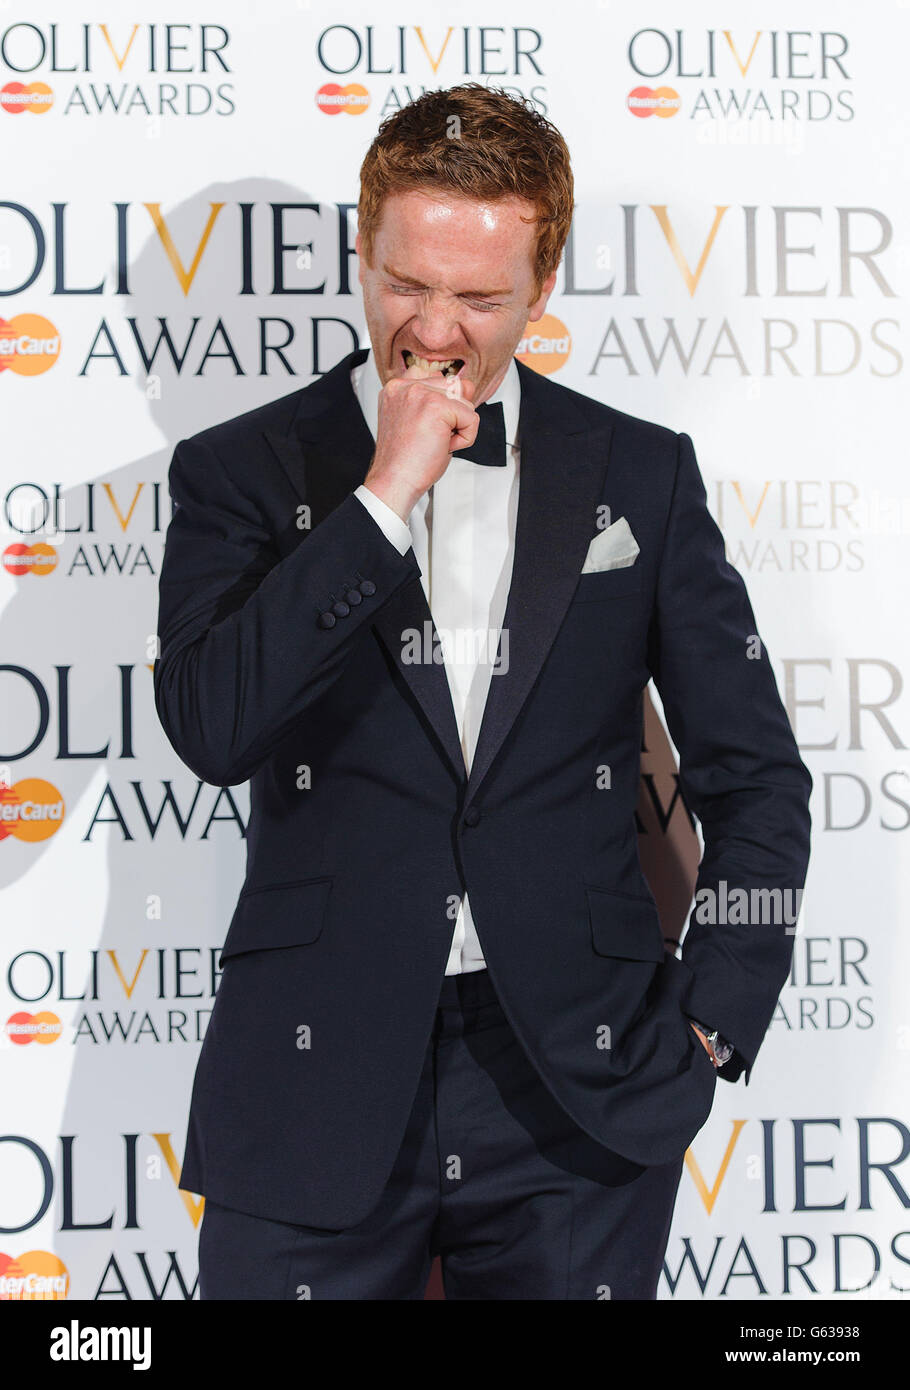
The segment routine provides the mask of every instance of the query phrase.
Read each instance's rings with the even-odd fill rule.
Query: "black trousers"
[[[335,1232],[259,1218],[206,1201],[199,1240],[200,1299],[331,1300],[422,1299],[433,1257],[439,1254],[446,1299],[509,1300],[655,1299],[683,1161],[644,1168],[604,1148],[579,1129],[547,1090],[517,1040],[497,1000],[487,970],[445,978],[413,1109],[396,1163],[377,1207],[357,1227]]]

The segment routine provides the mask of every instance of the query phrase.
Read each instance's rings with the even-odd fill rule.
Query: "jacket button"
[[[332,612],[338,617],[344,617],[348,616],[351,610],[347,602],[338,599],[332,606]]]
[[[472,828],[478,825],[481,819],[481,812],[478,807],[473,805],[468,807],[464,814],[464,823],[467,827]]]
[[[372,581],[366,580],[362,580],[359,585],[360,592],[364,597],[369,597],[375,594],[376,590],[376,586]]]
[[[327,611],[320,614],[318,621],[318,626],[323,629],[330,629],[336,625],[336,616],[331,612]]]
[[[358,606],[362,601],[362,596],[358,588],[351,587],[347,587],[344,595],[344,599],[350,606]]]

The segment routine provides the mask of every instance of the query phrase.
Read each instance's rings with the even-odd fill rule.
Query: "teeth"
[[[456,358],[442,361],[431,361],[417,355],[410,351],[405,351],[404,356],[406,367],[415,367],[429,372],[440,371],[447,375],[455,375],[457,370],[456,364],[460,364],[461,360]]]

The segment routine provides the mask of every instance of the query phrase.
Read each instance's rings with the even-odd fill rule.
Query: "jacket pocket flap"
[[[575,602],[600,600],[637,593],[644,589],[644,570],[642,564],[638,561],[631,565],[600,571],[592,571],[580,576],[574,596]]]
[[[219,959],[219,969],[226,958],[250,951],[288,947],[312,943],[322,932],[332,879],[327,877],[261,886],[241,891]]]
[[[598,954],[644,961],[662,962],[666,956],[659,916],[656,905],[652,898],[636,897],[608,890],[586,886],[593,947]]]

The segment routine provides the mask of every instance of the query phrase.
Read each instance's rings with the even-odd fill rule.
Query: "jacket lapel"
[[[611,432],[610,424],[592,425],[570,398],[542,376],[518,362],[522,393],[519,418],[520,480],[513,569],[503,626],[508,631],[508,671],[492,676],[468,784],[468,800],[475,795],[520,712],[545,661],[573,595],[590,540],[597,530],[597,508],[602,499]]]
[[[297,494],[311,508],[311,525],[316,526],[355,488],[362,483],[371,462],[374,442],[350,383],[350,371],[365,359],[367,352],[363,348],[347,356],[319,380],[300,391],[298,405],[287,432],[263,431],[264,437],[284,468]]]
[[[298,495],[311,509],[311,525],[315,527],[364,481],[376,445],[350,383],[351,370],[365,360],[368,350],[362,349],[347,356],[321,379],[300,393],[300,402],[288,433],[264,431],[265,438],[287,473]],[[415,629],[422,635],[428,623],[435,636],[431,615],[419,577],[404,586],[377,612],[372,624],[460,782],[467,777],[445,667],[433,662],[408,663],[404,660],[406,631]]]

